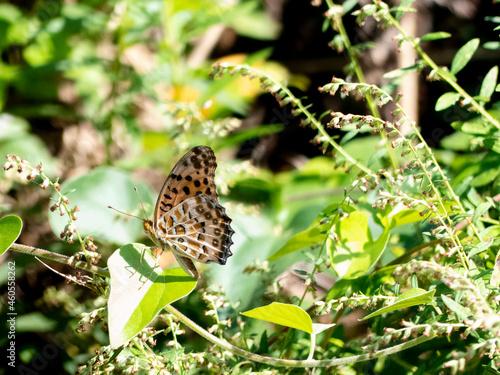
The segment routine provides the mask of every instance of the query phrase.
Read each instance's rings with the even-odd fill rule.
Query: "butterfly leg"
[[[155,265],[153,269],[157,267],[158,265],[157,258],[158,260],[157,254],[161,254],[162,250],[162,249],[157,248],[153,247],[144,247],[141,253],[139,261],[139,264],[132,274],[128,277],[132,278],[138,271],[138,270],[142,264],[142,261],[146,250],[152,250],[153,254],[155,256],[156,262],[155,260]],[[149,279],[149,278],[151,275],[147,278]]]

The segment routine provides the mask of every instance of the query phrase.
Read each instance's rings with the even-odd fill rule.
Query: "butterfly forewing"
[[[181,202],[198,194],[202,194],[217,200],[217,193],[214,181],[215,171],[217,165],[215,155],[211,148],[204,146],[197,146],[189,151],[179,160],[170,173],[165,182],[162,188],[155,208],[153,220],[155,225],[161,217]]]

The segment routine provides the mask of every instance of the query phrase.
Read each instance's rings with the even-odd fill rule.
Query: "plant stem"
[[[8,249],[13,251],[38,257],[49,260],[55,261],[59,263],[68,265],[73,267],[78,268],[100,275],[100,276],[109,278],[110,276],[109,272],[104,269],[83,261],[72,262],[71,258],[65,255],[60,254],[37,248],[20,244],[15,243]]]
[[[422,336],[404,343],[393,346],[389,348],[366,354],[342,358],[338,358],[322,360],[290,360],[280,359],[263,356],[246,351],[232,345],[226,341],[211,334],[170,305],[164,306],[168,312],[176,316],[181,321],[192,329],[201,336],[214,344],[235,354],[242,357],[256,362],[268,364],[276,366],[282,366],[299,368],[312,367],[324,367],[345,365],[373,359],[399,352],[415,346],[430,340],[436,336],[433,333],[428,336]]]

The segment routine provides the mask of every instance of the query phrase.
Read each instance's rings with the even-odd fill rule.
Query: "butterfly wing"
[[[146,230],[157,244],[164,249],[171,249],[182,268],[193,277],[198,277],[198,273],[194,265],[193,260],[206,263],[211,262],[225,264],[228,257],[232,255],[229,247],[233,244],[231,237],[234,232],[230,226],[231,220],[226,214],[224,208],[219,203],[214,180],[216,165],[216,159],[212,149],[206,146],[198,146],[186,153],[176,164],[167,178],[162,188],[155,208],[153,221]]]
[[[231,220],[226,214],[224,207],[212,198],[201,194],[184,201],[162,216],[158,222],[156,234],[159,241],[163,246],[171,248],[176,256],[186,257],[204,263],[215,262],[221,264],[225,264],[228,257],[232,255],[230,248],[232,244],[232,236],[234,232],[230,226]]]
[[[153,223],[156,225],[161,217],[181,202],[193,196],[200,194],[213,198],[217,201],[218,197],[214,181],[215,171],[217,165],[215,155],[211,148],[206,146],[197,146],[186,153],[176,164],[167,178],[160,192],[154,212]]]
[[[194,278],[198,278],[199,274],[193,262],[190,258],[182,256],[181,255],[174,251],[173,252],[173,253],[177,261],[184,271],[189,275]]]

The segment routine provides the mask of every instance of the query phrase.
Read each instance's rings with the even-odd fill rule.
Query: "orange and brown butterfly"
[[[214,178],[217,164],[214,152],[209,146],[197,146],[186,153],[176,164],[167,178],[160,192],[154,211],[153,220],[143,220],[144,229],[156,245],[161,248],[161,252],[154,252],[157,259],[164,250],[171,250],[181,266],[191,277],[200,277],[192,260],[204,263],[215,262],[224,266],[228,257],[232,255],[230,248],[233,243],[232,236],[234,232],[230,225],[232,220],[226,215],[225,208],[219,203]]]

